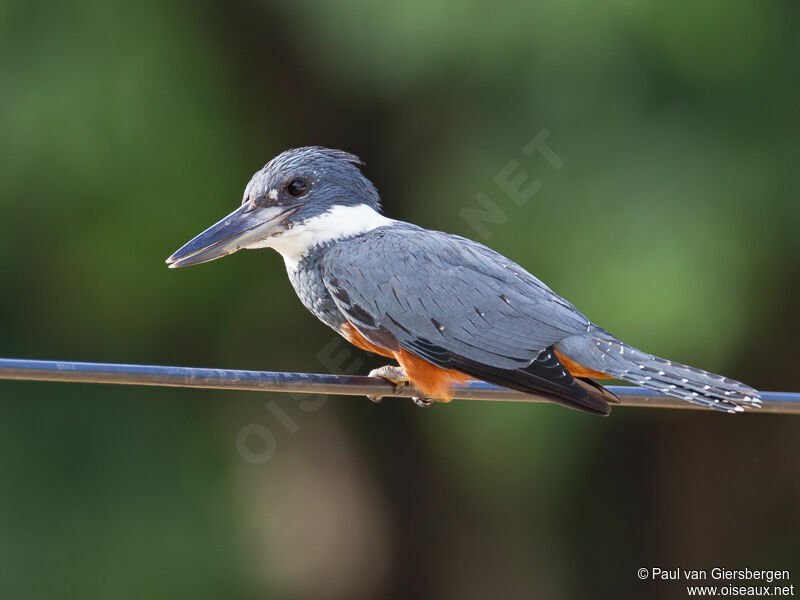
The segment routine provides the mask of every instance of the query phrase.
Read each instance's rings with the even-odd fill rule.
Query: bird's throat
[[[321,214],[315,216],[295,225],[281,234],[267,238],[247,247],[250,248],[273,248],[282,255],[288,272],[294,271],[300,262],[312,249],[340,240],[356,236],[381,227],[390,226],[397,222],[384,216],[368,205],[363,204],[355,206],[338,205]]]

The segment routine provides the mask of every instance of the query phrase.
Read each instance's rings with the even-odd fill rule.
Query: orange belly
[[[340,332],[350,343],[361,349],[387,357],[392,358],[395,356],[394,352],[371,343],[353,326],[348,322],[345,323]]]
[[[389,350],[376,345],[364,338],[356,328],[349,323],[345,323],[341,331],[342,335],[352,344],[364,350],[395,359],[404,370],[409,380],[415,388],[422,392],[428,398],[432,398],[446,402],[452,399],[453,395],[451,389],[452,384],[467,382],[471,377],[457,371],[440,368],[403,350],[395,351]]]
[[[405,371],[407,376],[416,389],[420,390],[426,397],[448,402],[453,398],[452,384],[466,383],[471,377],[458,371],[441,368],[415,356],[402,349],[394,355],[400,365]]]
[[[387,357],[396,359],[405,372],[410,382],[428,398],[449,402],[453,398],[452,388],[454,384],[466,383],[471,377],[458,371],[445,369],[432,364],[404,350],[394,351],[378,346],[369,341],[353,326],[349,323],[345,323],[341,330],[342,335],[352,344],[364,350]],[[587,368],[555,351],[556,356],[568,371],[575,377],[612,378],[604,373]]]

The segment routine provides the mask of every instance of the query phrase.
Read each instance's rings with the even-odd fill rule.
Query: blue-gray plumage
[[[627,345],[599,327],[521,266],[483,245],[462,237],[425,229],[381,216],[378,192],[359,170],[359,159],[342,151],[313,147],[285,151],[260,170],[248,184],[241,207],[179,249],[168,261],[173,268],[212,260],[243,248],[272,247],[282,254],[292,284],[303,304],[317,317],[358,346],[398,360],[405,372],[396,378],[409,379],[420,391],[447,398],[449,384],[469,377],[550,398],[555,402],[592,413],[607,414],[616,397],[588,377],[606,375],[670,394],[699,405],[731,411],[760,404],[758,393],[742,383],[647,354]]]
[[[313,248],[299,262],[297,268],[288,270],[289,279],[303,305],[313,314],[324,323],[338,332],[346,324],[346,317],[337,306],[329,292],[323,277],[322,267],[326,258],[327,252],[332,244],[326,244],[319,247]]]

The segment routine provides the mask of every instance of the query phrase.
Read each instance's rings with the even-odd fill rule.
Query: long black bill
[[[192,239],[180,248],[165,261],[171,269],[208,262],[235,252],[283,231],[282,221],[299,207],[295,206],[286,207],[280,206],[254,208],[248,204],[244,204],[239,208]]]

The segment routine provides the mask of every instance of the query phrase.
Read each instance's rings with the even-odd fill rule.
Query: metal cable
[[[295,373],[183,367],[16,359],[0,359],[0,379],[183,387],[365,396],[385,396],[410,397],[418,394],[412,389],[396,390],[392,384],[382,379],[364,376]],[[621,401],[619,406],[708,410],[660,393],[632,386],[607,386]],[[455,387],[455,399],[519,402],[548,402],[547,398],[522,393],[481,382],[472,382]],[[749,412],[800,414],[800,393],[782,392],[761,392],[762,407]]]

